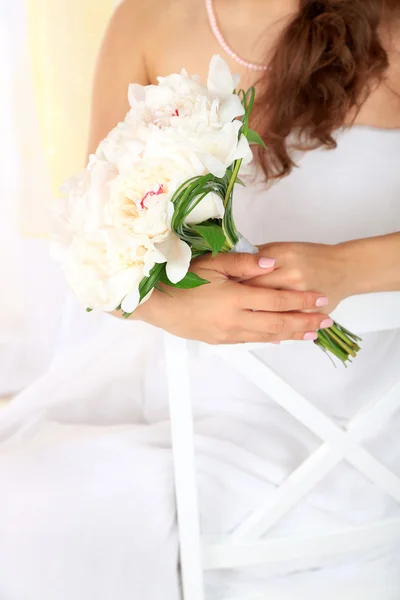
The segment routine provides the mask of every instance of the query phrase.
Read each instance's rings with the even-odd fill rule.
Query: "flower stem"
[[[241,165],[242,161],[242,159],[235,161],[235,166],[233,170],[232,175],[229,182],[227,190],[225,195],[224,204],[225,210],[228,207],[232,192],[233,192],[233,188],[237,179]]]
[[[332,332],[342,340],[349,346],[354,350],[356,351],[360,350],[360,348],[358,344],[353,341],[352,341],[350,332],[347,333],[347,335],[343,332],[341,327],[336,324],[335,324],[330,328]]]
[[[332,327],[318,332],[318,338],[315,343],[326,352],[330,353],[341,360],[346,367],[347,362],[351,362],[350,357],[355,358],[361,347],[356,342],[362,340],[335,322]]]
[[[232,212],[233,208],[232,198],[234,186],[236,182],[242,162],[242,159],[235,161],[234,167],[227,187],[224,199],[224,204],[225,212],[222,224],[226,239],[227,246],[229,251],[236,245],[239,240],[239,234],[235,225]]]

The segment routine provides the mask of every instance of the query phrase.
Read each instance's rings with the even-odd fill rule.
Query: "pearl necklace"
[[[213,0],[205,0],[206,7],[209,21],[212,32],[217,41],[223,50],[237,62],[243,66],[249,69],[257,71],[266,71],[269,67],[265,65],[255,64],[245,60],[238,55],[234,51],[229,45],[225,39],[219,27],[213,4]]]

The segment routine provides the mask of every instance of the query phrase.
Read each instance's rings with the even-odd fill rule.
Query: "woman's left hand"
[[[311,291],[320,293],[327,297],[328,310],[324,306],[324,312],[332,312],[342,300],[351,295],[348,282],[351,281],[351,276],[346,258],[346,254],[341,252],[341,246],[298,242],[300,243],[277,243],[267,244],[259,247],[260,255],[276,260],[276,266],[274,272],[243,282],[247,285],[277,289],[301,291]]]

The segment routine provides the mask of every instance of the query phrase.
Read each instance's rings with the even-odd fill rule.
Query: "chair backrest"
[[[394,541],[400,541],[400,518],[382,521],[369,526],[345,529],[335,533],[313,534],[282,539],[260,540],[280,519],[292,509],[341,461],[346,460],[400,504],[400,478],[391,471],[360,444],[360,439],[384,422],[400,408],[400,366],[398,383],[383,397],[372,405],[364,407],[350,422],[346,429],[342,429],[254,355],[252,346],[210,346],[209,351],[217,354],[271,397],[283,408],[322,440],[318,449],[269,495],[265,502],[241,523],[229,538],[203,539],[200,532],[196,480],[193,423],[188,362],[188,342],[166,334],[165,340],[169,386],[170,412],[174,458],[174,465],[181,562],[182,583],[184,600],[204,600],[203,570],[236,568],[285,560],[320,557],[371,548]]]

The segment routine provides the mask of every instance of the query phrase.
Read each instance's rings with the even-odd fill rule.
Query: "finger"
[[[302,332],[303,334],[316,331],[333,326],[333,321],[328,316],[317,313],[310,313],[290,312],[284,313],[262,312],[245,311],[241,313],[240,326],[243,330],[248,331],[270,333],[278,335],[289,333],[293,333]]]
[[[287,272],[282,268],[277,268],[271,273],[264,273],[260,276],[250,279],[246,279],[246,285],[254,287],[262,288],[275,289],[292,289],[288,283]],[[262,276],[267,275],[269,276]]]
[[[231,343],[263,343],[278,344],[284,341],[314,341],[319,335],[315,332],[308,332],[309,334],[306,338],[304,332],[289,332],[284,334],[278,335],[270,333],[249,331],[242,331],[238,336],[237,341]]]
[[[233,279],[251,279],[267,273],[271,273],[274,269],[275,263],[274,259],[270,259],[256,255],[244,253],[232,253],[230,254],[218,254],[212,261],[208,262],[203,266],[206,268],[211,268]]]
[[[282,312],[293,311],[301,311],[318,308],[324,295],[313,292],[301,292],[285,290],[272,290],[263,288],[259,288],[243,285],[239,295],[240,306],[246,309],[260,311]]]

